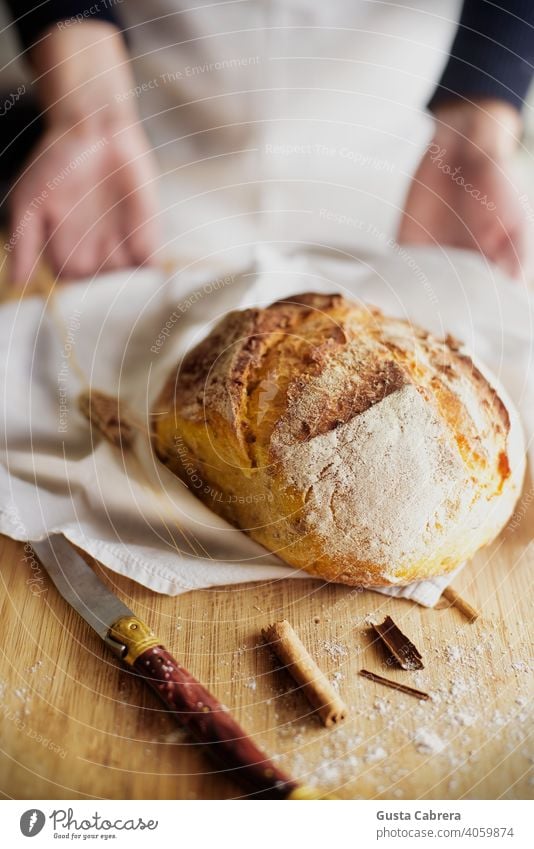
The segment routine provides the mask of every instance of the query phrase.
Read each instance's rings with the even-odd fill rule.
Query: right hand
[[[519,192],[510,173],[510,162],[516,149],[521,130],[521,117],[514,107],[501,101],[484,100],[479,103],[448,102],[435,112],[436,127],[433,140],[425,152],[410,186],[397,238],[400,243],[410,244],[447,245],[479,251],[513,277],[520,277],[527,260],[528,230],[527,217],[519,199]]]
[[[16,183],[11,196],[11,231],[7,239],[11,256],[10,277],[15,284],[26,285],[42,253],[56,275],[71,278],[86,276],[105,270],[144,264],[153,261],[158,246],[156,221],[157,207],[153,155],[131,103],[125,106],[113,96],[134,86],[121,36],[109,24],[85,22],[75,27],[51,33],[33,52],[32,59],[43,76],[44,103],[47,127],[42,138]]]

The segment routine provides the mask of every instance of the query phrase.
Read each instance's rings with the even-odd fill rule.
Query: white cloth
[[[75,406],[80,383],[73,368],[73,353],[95,389],[119,395],[143,422],[168,373],[184,351],[201,338],[227,309],[265,303],[295,291],[339,291],[382,307],[387,313],[408,317],[442,335],[446,330],[465,340],[503,382],[520,408],[530,438],[534,433],[534,371],[532,367],[533,302],[524,291],[500,277],[479,258],[459,252],[444,255],[428,249],[370,257],[359,262],[334,250],[280,251],[261,245],[252,264],[237,270],[200,266],[179,271],[168,279],[155,272],[116,273],[90,283],[63,287],[54,300],[67,331],[63,339],[40,297],[4,305],[0,310],[1,381],[6,435],[0,466],[0,531],[18,539],[36,540],[47,533],[60,532],[107,566],[161,593],[176,594],[191,589],[255,580],[270,581],[299,574],[212,513],[152,457],[142,436],[136,447],[143,471],[120,451],[97,437]],[[431,607],[451,577],[403,588],[401,594]]]

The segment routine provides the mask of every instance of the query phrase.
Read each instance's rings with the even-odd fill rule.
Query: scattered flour
[[[446,742],[435,732],[429,729],[421,728],[416,731],[414,738],[414,743],[417,750],[420,754],[433,755],[442,752],[446,746]]]
[[[341,671],[337,671],[333,674],[331,683],[335,690],[339,692],[340,686],[340,682],[344,679],[344,675]]]
[[[387,753],[382,746],[377,745],[373,747],[368,748],[365,754],[364,758],[365,762],[370,764],[375,763],[384,759],[388,757]]]
[[[320,644],[320,648],[333,660],[339,660],[344,657],[348,656],[348,651],[346,646],[340,643],[333,641],[323,640]]]
[[[451,645],[447,645],[445,649],[446,658],[448,663],[456,665],[464,660],[464,655],[462,650],[459,646]]]

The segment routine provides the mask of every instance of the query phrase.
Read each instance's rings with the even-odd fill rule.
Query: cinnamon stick
[[[383,677],[374,673],[368,671],[363,669],[358,673],[362,676],[374,682],[379,683],[409,695],[411,695],[421,700],[427,700],[431,697],[425,692]]]
[[[344,719],[348,711],[344,702],[310,655],[290,624],[286,619],[272,625],[261,632],[265,640],[293,678],[301,687],[311,705],[316,709],[323,724],[328,727],[338,723]]]
[[[447,586],[442,593],[442,598],[446,599],[449,603],[465,616],[470,623],[474,622],[481,614],[473,607],[454,590],[452,586]]]
[[[95,389],[91,389],[80,394],[78,398],[78,406],[80,411],[97,431],[115,446],[125,449],[131,448],[135,435],[135,428],[121,411],[119,399]]]

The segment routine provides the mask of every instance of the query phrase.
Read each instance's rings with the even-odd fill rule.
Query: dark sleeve
[[[7,0],[7,5],[18,32],[21,41],[25,49],[31,47],[39,38],[45,29],[56,23],[68,21],[98,20],[118,24],[112,10],[113,6],[112,0],[56,0],[15,0]]]
[[[533,75],[534,55],[534,0],[464,0],[461,16],[449,57],[438,86],[429,103],[430,111],[446,100],[457,98],[469,100],[476,98],[501,98],[521,110]]]

